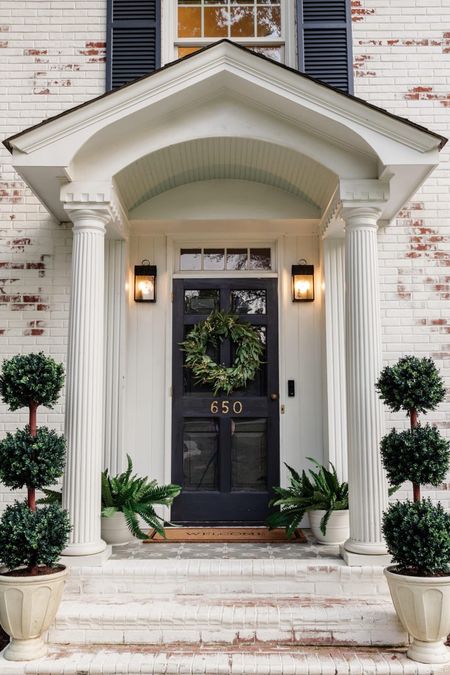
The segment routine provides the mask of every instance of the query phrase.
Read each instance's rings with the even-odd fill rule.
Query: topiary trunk
[[[411,429],[415,429],[418,425],[418,416],[416,408],[412,408],[409,413],[410,419],[410,423]],[[419,502],[421,498],[420,488],[420,484],[413,482],[413,498],[414,502]]]
[[[31,402],[29,406],[29,421],[30,435],[36,438],[37,430],[37,403]],[[31,511],[36,512],[36,490],[34,486],[27,485],[27,503]],[[28,568],[30,574],[34,576],[38,574],[37,553],[30,561]]]

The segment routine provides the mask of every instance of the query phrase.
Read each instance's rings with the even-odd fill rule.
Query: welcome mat
[[[288,540],[284,528],[277,528],[273,530],[269,530],[265,527],[175,527],[166,527],[166,538],[162,537],[154,530],[149,533],[149,539],[142,542],[147,544],[156,543],[257,543],[308,543],[304,533],[300,528],[296,529],[292,538]]]

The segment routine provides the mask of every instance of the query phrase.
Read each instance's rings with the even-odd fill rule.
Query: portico
[[[137,467],[164,482],[172,480],[173,438],[172,290],[175,279],[273,279],[277,280],[279,365],[279,465],[283,481],[283,461],[301,468],[307,455],[334,462],[342,478],[348,476],[350,492],[350,536],[342,554],[349,565],[382,564],[385,550],[381,534],[381,514],[387,503],[387,490],[377,449],[383,430],[383,413],[374,388],[382,362],[377,240],[377,228],[386,226],[437,164],[443,138],[224,40],[118,90],[62,114],[7,140],[15,168],[58,220],[73,222],[72,289],[69,318],[66,402],[68,457],[63,494],[74,528],[66,556],[91,556],[105,550],[100,535],[100,471],[103,465],[117,472],[127,451],[134,450]],[[180,252],[208,248],[271,251],[267,267],[241,270],[182,270]],[[145,257],[158,267],[158,302],[152,307],[137,307],[132,299],[132,268]],[[310,307],[294,305],[290,297],[290,269],[302,257],[315,264],[317,299]],[[294,372],[298,395],[288,401],[285,384]]]

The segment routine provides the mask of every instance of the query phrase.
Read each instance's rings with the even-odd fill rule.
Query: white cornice
[[[355,124],[387,137],[422,153],[437,148],[440,142],[439,138],[381,111],[373,109],[354,99],[343,95],[276,64],[259,58],[229,43],[220,43],[205,51],[195,54],[189,59],[177,63],[129,86],[86,104],[29,131],[24,132],[11,141],[11,145],[22,152],[30,153],[58,141],[62,138],[96,124],[102,125],[126,112],[127,114],[177,93],[220,72],[229,72],[246,82],[250,81],[264,89],[327,117],[331,117],[349,126]]]

